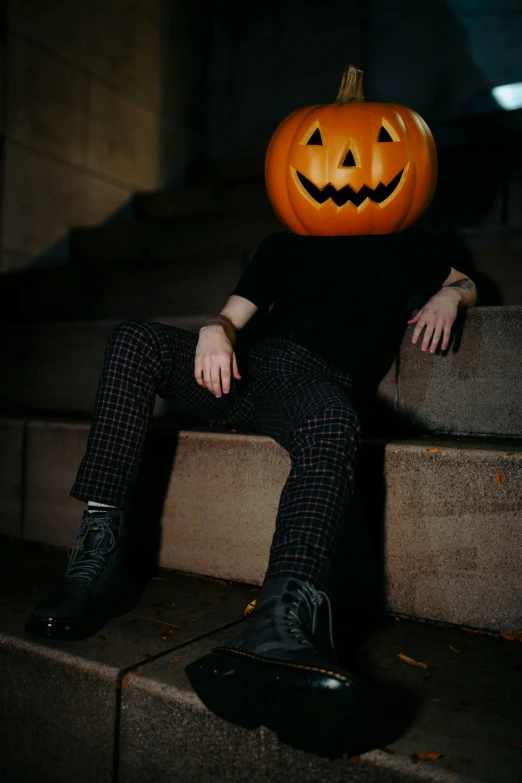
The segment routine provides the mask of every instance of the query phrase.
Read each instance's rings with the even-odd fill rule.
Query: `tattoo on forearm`
[[[472,280],[468,278],[464,278],[466,279],[461,279],[452,283],[448,284],[448,287],[453,287],[465,290],[469,290],[469,291],[473,290],[475,286]]]

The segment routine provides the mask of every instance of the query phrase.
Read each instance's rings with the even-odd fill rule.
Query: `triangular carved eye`
[[[319,128],[316,128],[312,135],[309,139],[306,144],[309,145],[315,145],[322,146],[323,144],[322,138],[321,135]]]
[[[387,129],[383,126],[382,126],[379,133],[378,142],[393,142],[393,140],[390,134]]]
[[[348,149],[348,153],[346,155],[342,165],[344,167],[356,166],[357,165],[352,151]]]

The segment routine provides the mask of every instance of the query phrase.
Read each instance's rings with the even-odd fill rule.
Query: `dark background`
[[[229,271],[232,280],[265,232],[272,229],[262,191],[262,156],[274,128],[289,112],[304,105],[334,101],[345,63],[350,62],[364,69],[365,99],[400,102],[417,110],[431,126],[440,152],[440,178],[437,196],[424,223],[434,230],[447,232],[450,251],[481,282],[481,304],[522,304],[522,155],[521,111],[504,112],[491,97],[491,87],[522,81],[522,1],[514,0],[265,0],[259,3],[219,0],[13,0],[1,4],[3,17],[2,70],[1,271],[11,273],[81,263],[83,270],[175,262],[180,233],[193,217],[187,203],[209,183],[218,195],[214,212],[195,197],[194,213],[229,216],[212,240],[212,248],[239,260]],[[199,314],[219,305],[215,299],[181,313],[175,302],[151,301],[148,315]],[[249,200],[258,205],[259,219],[249,215],[249,230],[242,216]],[[229,182],[244,183],[236,198],[221,201],[221,193],[230,195]],[[125,316],[131,306],[124,300],[104,316]],[[183,257],[210,255],[209,247],[184,249]],[[34,275],[16,276],[16,285],[29,291]],[[192,236],[201,236],[212,228],[199,221],[192,226]],[[49,318],[66,317],[49,304]],[[78,227],[99,227],[101,231],[77,232]],[[141,196],[155,192],[156,201]]]

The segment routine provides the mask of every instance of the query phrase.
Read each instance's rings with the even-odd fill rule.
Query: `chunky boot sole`
[[[60,640],[80,640],[88,638],[97,632],[112,618],[120,616],[132,610],[136,605],[139,599],[139,595],[135,594],[130,595],[127,589],[124,593],[118,593],[108,598],[95,614],[90,615],[80,618],[52,618],[38,617],[33,615],[26,621],[25,630],[30,634],[49,639]]]
[[[275,732],[281,741],[296,748],[332,757],[356,753],[360,728],[360,713],[358,689],[354,682],[336,671],[294,663],[265,659],[249,653],[229,648],[218,648],[211,653],[188,665],[185,670],[191,684],[205,706],[220,717],[248,729],[254,729],[262,725]]]

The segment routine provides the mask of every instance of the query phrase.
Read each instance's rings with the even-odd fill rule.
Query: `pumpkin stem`
[[[362,88],[363,71],[350,64],[345,66],[339,91],[336,99],[336,103],[346,103],[355,101],[364,102],[364,98]]]

